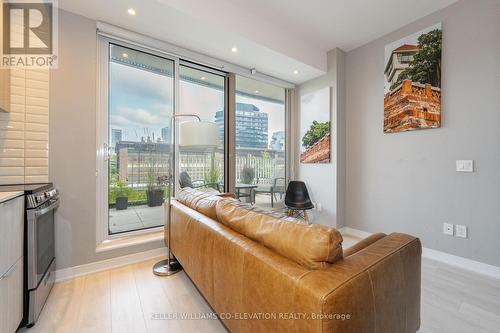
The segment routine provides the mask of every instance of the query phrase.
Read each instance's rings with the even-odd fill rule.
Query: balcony
[[[163,201],[168,197],[168,188],[165,184],[169,170],[170,157],[167,145],[157,143],[144,145],[130,144],[122,145],[110,160],[109,176],[110,180],[109,197],[109,230],[110,234],[155,227],[165,225]],[[241,201],[250,203],[264,209],[274,210],[283,208],[285,165],[285,153],[281,151],[254,149],[238,149],[236,157],[236,184],[241,187],[238,191]],[[186,150],[180,152],[180,170],[188,173],[194,184],[204,188],[203,184],[224,184],[224,164],[222,151],[208,152],[201,150]],[[278,185],[273,198],[272,202],[270,187]],[[151,192],[156,190],[156,202],[152,202]],[[126,206],[123,205],[122,197],[126,197]]]

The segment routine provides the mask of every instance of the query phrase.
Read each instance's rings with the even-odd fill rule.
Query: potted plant
[[[210,164],[211,162],[210,170],[204,175],[204,179],[203,180],[206,186],[206,187],[216,189],[214,190],[220,191],[219,183],[221,178],[220,176],[220,172],[216,164],[215,152],[212,152],[210,156]]]
[[[128,187],[126,182],[122,180],[117,180],[114,188],[113,189],[116,200],[116,204],[115,206],[116,210],[124,210],[128,208],[128,197],[130,193],[130,189]]]
[[[242,169],[241,174],[241,178],[243,183],[246,184],[252,184],[255,177],[255,172],[254,168],[253,168],[246,166]]]
[[[155,167],[151,167],[148,171],[147,180],[147,190],[146,194],[147,198],[147,203],[149,207],[162,206],[164,199],[164,191],[162,187],[158,182],[154,168]]]

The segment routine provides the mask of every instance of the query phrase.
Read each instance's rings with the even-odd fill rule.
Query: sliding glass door
[[[179,187],[193,187],[199,189],[213,189],[223,192],[225,187],[225,149],[226,107],[226,74],[190,63],[182,63],[179,67],[179,114],[194,114],[200,117],[201,121],[215,122],[219,125],[220,133],[220,145],[215,148],[206,149],[197,147],[198,148],[179,147]],[[185,121],[193,121],[194,118],[183,118],[178,119],[179,123]]]
[[[169,154],[171,129],[170,121],[174,111],[174,61],[166,58],[128,47],[110,43],[108,65],[108,139],[109,147],[108,170],[108,226],[109,234],[128,232],[164,225],[164,201],[169,195],[167,184],[170,158]]]
[[[235,194],[240,200],[249,202],[265,209],[278,209],[283,206],[283,199],[286,186],[286,144],[287,140],[286,121],[286,105],[285,100],[286,92],[284,88],[279,87],[237,75],[236,80],[235,138],[235,148],[236,154],[235,169]]]
[[[204,190],[217,190],[221,192],[234,189],[237,198],[266,209],[279,209],[283,204],[287,173],[287,130],[286,89],[277,86],[200,65],[140,46],[99,36],[99,49],[98,182],[98,219],[97,238],[99,244],[108,239],[123,237],[122,233],[135,232],[164,226],[166,221],[165,202],[169,202],[175,180],[175,187],[191,187]],[[174,146],[179,141],[172,138],[178,133],[171,124],[173,114],[197,115],[202,121],[214,122],[219,126],[220,146],[210,148]],[[175,117],[177,126],[184,121],[198,121],[193,117]],[[175,165],[171,165],[171,154],[175,151]],[[176,176],[171,177],[171,169]]]

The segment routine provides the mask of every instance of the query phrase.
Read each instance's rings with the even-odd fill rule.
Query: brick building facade
[[[414,83],[410,80],[405,80],[400,86],[385,95],[384,100],[384,132],[399,132],[418,129],[429,128],[436,128],[440,127],[441,121],[441,93],[440,88],[433,87],[429,84],[424,84]]]
[[[330,134],[327,134],[321,139],[302,153],[301,152],[300,161],[303,163],[330,163]]]

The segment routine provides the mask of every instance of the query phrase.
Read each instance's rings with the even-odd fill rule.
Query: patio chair
[[[196,188],[209,187],[214,189],[220,192],[220,184],[218,183],[206,183],[202,180],[198,181],[193,181],[187,171],[182,171],[179,176],[179,183],[181,188],[187,187]]]
[[[285,177],[277,177],[273,179],[272,184],[258,184],[263,180],[261,178],[257,180],[258,187],[254,191],[254,195],[259,194],[270,194],[271,200],[271,207],[274,207],[274,202],[278,200],[277,195],[279,194],[281,201],[285,192],[286,182]],[[254,201],[255,203],[255,198]]]

